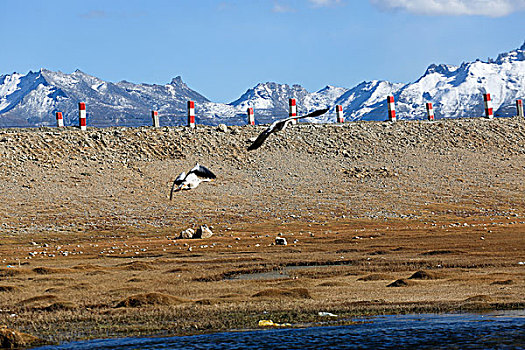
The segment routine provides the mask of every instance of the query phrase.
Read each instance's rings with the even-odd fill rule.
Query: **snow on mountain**
[[[316,92],[312,93],[308,95],[301,101],[301,105],[304,105],[306,110],[305,112],[310,112],[315,110],[324,108],[331,107],[332,111],[312,120],[312,118],[306,118],[305,121],[310,122],[331,122],[335,121],[335,107],[334,103],[338,98],[346,93],[349,89],[341,87],[337,87],[328,85],[320,90]]]
[[[87,103],[88,126],[134,126],[151,125],[150,110],[158,110],[161,117],[161,125],[186,124],[186,106],[188,99],[196,102],[196,123],[215,125],[221,123],[233,125],[244,125],[247,121],[246,111],[249,106],[255,109],[256,123],[265,123],[288,116],[288,98],[296,98],[299,116],[320,108],[330,107],[330,112],[309,122],[335,122],[335,104],[342,104],[346,120],[385,120],[387,116],[386,96],[395,95],[398,119],[422,119],[426,117],[425,102],[433,102],[436,118],[478,117],[484,114],[483,93],[491,93],[496,116],[511,116],[515,114],[515,99],[525,98],[525,43],[520,49],[501,54],[494,60],[469,62],[456,66],[442,64],[429,66],[423,76],[413,83],[405,84],[376,80],[362,83],[352,88],[328,86],[316,92],[310,92],[299,85],[280,84],[273,82],[261,83],[248,90],[238,99],[228,104],[215,103],[190,88],[178,76],[166,85],[136,84],[124,81],[116,83],[107,82],[78,70],[70,74],[43,69],[23,74],[0,75],[0,127],[22,126],[55,126],[55,111],[63,112],[66,125],[78,125],[78,102],[82,101]]]
[[[191,99],[199,104],[209,102],[206,98],[188,87],[180,77],[174,78],[170,84],[162,85],[136,84],[123,81],[116,83],[107,82],[78,70],[71,74],[42,69],[37,72],[30,72],[26,75],[15,74],[0,76],[0,126],[55,126],[55,111],[63,111],[65,125],[76,125],[78,121],[78,101],[86,102],[88,123],[93,126],[132,126],[151,125],[151,110],[158,110],[163,116],[163,123],[172,125],[182,123],[185,119],[186,102]]]
[[[405,84],[399,84],[375,80],[377,81],[364,82],[349,90],[337,99],[334,103],[341,105],[346,119],[350,121],[357,120],[382,120],[386,119],[386,107],[382,108],[388,95],[394,94]]]
[[[287,117],[289,112],[289,98],[295,98],[298,102],[298,113],[302,113],[301,108],[304,105],[298,101],[304,101],[304,99],[310,93],[300,85],[294,85],[290,86],[286,84],[279,84],[274,82],[258,83],[254,88],[248,90],[237,100],[229,104],[235,108],[240,113],[246,113],[247,108],[251,107],[254,108],[257,122],[262,123],[266,123],[276,119]]]
[[[501,55],[497,59],[486,62],[479,60],[458,66],[444,65],[430,65],[424,75],[415,82],[401,87],[396,91],[392,91],[396,101],[396,113],[399,119],[426,119],[426,114],[425,102],[433,102],[435,118],[479,117],[484,115],[484,108],[483,93],[491,93],[495,116],[512,116],[516,114],[515,107],[515,100],[525,98],[525,43],[521,48]],[[357,119],[373,119],[377,120],[386,119],[387,104],[385,99],[363,114],[357,116]]]
[[[258,115],[268,111],[275,113],[281,110],[286,113],[288,97],[297,97],[299,115],[320,108],[330,106],[330,112],[316,119],[317,122],[332,122],[336,120],[335,107],[336,103],[342,105],[346,120],[387,120],[387,95],[394,95],[396,102],[396,113],[399,119],[426,119],[426,102],[433,102],[436,118],[478,117],[484,115],[483,93],[490,92],[496,116],[515,116],[515,100],[525,98],[525,43],[521,48],[499,55],[497,59],[483,62],[479,60],[457,66],[443,64],[439,65],[430,65],[422,77],[412,83],[407,84],[376,80],[362,83],[350,89],[329,86],[314,93],[309,93],[301,88],[301,95],[294,95],[292,91],[288,91],[288,85],[281,85],[273,83],[260,84],[249,90],[231,105],[247,107],[251,106],[255,108],[256,120],[266,122],[273,120]]]

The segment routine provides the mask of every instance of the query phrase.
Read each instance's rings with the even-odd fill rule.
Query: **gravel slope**
[[[364,218],[427,218],[438,214],[442,204],[459,215],[523,215],[525,167],[525,122],[517,117],[491,120],[477,119],[445,120],[433,122],[362,122],[339,125],[316,125],[300,124],[270,137],[260,149],[247,153],[246,146],[264,127],[229,127],[224,131],[217,127],[181,128],[122,128],[90,129],[86,132],[71,128],[13,129],[0,129],[0,189],[3,230],[12,233],[30,232],[34,230],[68,231],[98,226],[146,225],[181,228],[195,222],[219,223],[254,222],[261,220],[310,220],[327,216],[342,216]],[[173,201],[168,200],[171,183],[180,172],[189,170],[198,161],[217,174],[217,181],[177,195]]]

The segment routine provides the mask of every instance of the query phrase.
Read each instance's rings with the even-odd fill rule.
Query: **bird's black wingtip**
[[[326,113],[329,109],[330,108],[326,108],[322,109],[316,110],[306,115],[301,117],[302,118],[308,118],[317,117]]]

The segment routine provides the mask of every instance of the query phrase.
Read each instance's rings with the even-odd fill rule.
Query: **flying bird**
[[[183,190],[189,190],[195,188],[202,182],[207,182],[215,180],[216,176],[210,170],[203,166],[198,163],[187,173],[182,172],[175,180],[172,186],[170,194],[170,201],[173,197],[173,193]]]
[[[267,129],[260,134],[252,144],[248,147],[248,151],[256,149],[260,147],[269,136],[271,134],[285,129],[292,120],[319,116],[327,112],[330,109],[328,108],[324,109],[318,110],[303,116],[298,116],[290,117],[273,122]]]

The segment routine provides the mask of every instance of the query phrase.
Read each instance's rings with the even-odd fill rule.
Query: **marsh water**
[[[42,347],[38,350],[73,349],[77,350],[86,349],[209,349],[365,349],[402,349],[406,348],[423,349],[525,349],[525,310],[501,311],[484,314],[429,314],[393,315],[354,319],[356,324],[345,326],[332,326],[229,332],[188,336],[167,337],[106,339],[67,343],[62,345]]]

